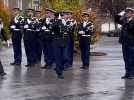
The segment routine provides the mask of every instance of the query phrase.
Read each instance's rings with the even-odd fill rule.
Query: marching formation
[[[42,18],[41,11],[36,11],[30,8],[26,10],[26,17],[21,16],[21,10],[18,8],[14,8],[13,11],[13,16],[10,22],[10,26],[9,27],[12,34],[12,39],[14,55],[14,60],[11,64],[11,65],[20,66],[22,62],[22,40],[24,43],[25,52],[27,60],[27,64],[26,67],[30,68],[40,64],[41,65],[42,58],[42,54],[43,54],[45,66],[41,67],[43,69],[53,69],[55,70],[58,78],[63,79],[63,72],[74,66],[73,65],[74,43],[75,38],[76,36],[79,41],[79,45],[81,56],[81,60],[82,64],[81,69],[88,69],[90,64],[90,42],[94,27],[93,23],[89,19],[89,13],[85,12],[82,13],[82,21],[79,23],[75,22],[77,21],[73,18],[73,12],[69,11],[56,12],[50,9],[46,9],[45,14]],[[121,78],[124,79],[134,79],[134,25],[134,9],[132,8],[127,8],[115,16],[115,21],[116,23],[121,25],[122,26],[119,41],[122,45],[122,51],[125,64],[125,75]],[[8,41],[4,38],[3,31],[3,26],[2,19],[0,19],[0,33],[1,31],[0,40],[2,36],[8,43]],[[0,76],[2,76],[6,75],[0,60]],[[54,63],[56,66],[54,69]],[[78,33],[76,34],[73,33]]]
[[[78,23],[73,18],[73,14],[71,11],[57,12],[54,11],[50,9],[46,9],[44,18],[41,15],[41,11],[36,11],[30,8],[26,10],[26,17],[23,17],[20,15],[21,11],[19,8],[14,8],[13,11],[13,16],[10,23],[10,30],[12,34],[12,39],[14,55],[14,61],[10,64],[20,66],[22,62],[22,40],[24,41],[24,45],[26,57],[27,59],[27,63],[26,67],[33,67],[37,64],[41,63],[42,54],[43,54],[45,65],[40,68],[47,69],[51,69],[53,66],[53,64],[57,64],[55,70],[58,77],[58,78],[63,79],[63,71],[73,66],[73,62],[74,44],[74,33],[77,26],[77,37],[79,41],[79,45],[81,53],[82,67],[80,68],[84,69],[88,69],[89,68],[90,54],[90,38],[93,33],[93,24],[89,19],[89,14],[85,12],[82,13],[82,20],[80,24],[76,24]]]

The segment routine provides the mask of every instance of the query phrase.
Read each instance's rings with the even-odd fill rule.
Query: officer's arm
[[[133,33],[134,36],[134,20],[128,25],[127,30],[132,33]]]
[[[125,17],[123,16],[117,15],[114,17],[115,23],[122,25],[124,24],[124,21]]]

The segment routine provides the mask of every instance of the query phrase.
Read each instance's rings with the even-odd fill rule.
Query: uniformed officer
[[[74,46],[74,33],[76,25],[76,22],[73,18],[73,14],[72,16],[73,12],[69,11],[67,11],[65,12],[66,16],[66,25],[67,39],[67,47],[66,45],[67,53],[66,51],[67,58],[67,62],[65,67],[64,70],[66,70],[71,67],[73,66],[73,60]]]
[[[37,29],[35,30],[36,34],[35,33],[36,37],[36,41],[35,39],[36,43],[36,62],[37,64],[41,64],[42,48],[41,39],[40,40],[41,30],[42,19],[41,16],[41,10],[37,10],[35,11],[35,15],[37,22]]]
[[[47,8],[46,11],[46,13],[45,17],[42,22],[42,26],[41,31],[42,29],[41,35],[42,39],[41,37],[42,43],[44,58],[45,65],[41,68],[45,69],[49,69],[53,67],[52,66],[54,62],[54,55],[53,51],[54,53],[53,48],[53,40],[52,27],[54,15],[54,11],[50,9]]]
[[[35,33],[36,35],[37,24],[38,26],[36,18],[34,16],[34,12],[33,14],[34,10],[31,8],[30,8],[26,10],[27,12],[27,17],[25,18],[24,31],[24,41],[25,51],[27,59],[27,63],[26,67],[34,67],[36,63],[36,37]]]
[[[64,38],[65,33],[64,28],[65,30],[65,25],[62,21],[62,16],[61,18],[60,13],[55,13],[55,17],[53,21],[53,24],[52,31],[54,35],[53,41],[54,49],[54,53],[56,66],[56,70],[55,68],[58,78],[63,79],[64,77],[63,78],[64,63],[64,58],[65,60],[64,55],[65,48],[67,44],[65,37]]]
[[[88,69],[89,67],[90,53],[90,39],[92,34],[93,28],[93,24],[90,20],[89,22],[89,14],[86,12],[85,11],[82,15],[82,19],[83,19],[79,26],[79,33],[78,31],[79,42],[81,54],[82,63],[82,67],[80,68],[84,69]]]
[[[10,25],[10,29],[12,33],[12,39],[11,37],[13,45],[14,57],[14,62],[10,64],[13,65],[21,65],[22,57],[22,49],[21,45],[22,37],[22,30],[24,19],[21,15],[20,17],[20,9],[18,8],[13,8],[13,18],[11,20]]]
[[[116,16],[116,20],[115,21],[123,26],[122,27],[122,28],[120,36],[119,41],[122,45],[123,59],[124,57],[125,67],[125,75],[121,78],[124,79],[133,79],[134,77],[134,33],[133,35],[134,31],[134,10],[131,8],[125,8],[127,9],[123,11]]]

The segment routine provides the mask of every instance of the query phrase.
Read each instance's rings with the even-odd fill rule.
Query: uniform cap
[[[132,8],[127,8],[126,7],[125,12],[134,12],[134,9]]]
[[[82,16],[89,16],[90,15],[89,12],[82,12]]]
[[[47,11],[54,13],[57,12],[49,8],[46,8],[46,12]]]
[[[16,10],[21,11],[19,7],[14,7],[13,10]]]

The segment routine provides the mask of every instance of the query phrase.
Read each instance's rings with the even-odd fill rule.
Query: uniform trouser
[[[43,47],[42,49],[42,43],[41,39],[38,34],[40,33],[38,32],[36,32],[36,40],[35,38],[36,44],[36,60],[37,62],[41,62],[42,51]]]
[[[44,57],[44,61],[46,64],[47,65],[51,66],[54,62],[54,53],[53,48],[52,39],[43,39],[42,42],[43,49]]]
[[[19,31],[14,31],[12,35],[13,51],[14,51],[14,62],[17,63],[21,63],[22,59],[22,49],[21,45],[22,37],[22,33]]]
[[[0,60],[0,74],[3,73],[4,73],[3,65],[2,64]]]
[[[69,61],[69,65],[72,66],[73,64],[73,60],[74,48],[74,40],[73,36],[69,36],[68,39],[68,45],[67,43],[68,47],[68,51]]]
[[[36,46],[35,35],[34,31],[26,31],[28,32],[24,33],[24,41],[25,51],[27,58],[27,64],[35,64],[36,62]]]
[[[126,75],[129,76],[134,76],[134,46],[130,46],[125,44],[122,44],[123,57],[124,59],[125,65]]]
[[[90,54],[90,44],[89,40],[90,42],[89,37],[80,37],[79,43],[80,45],[81,57],[83,66],[89,66]]]
[[[73,64],[73,60],[74,46],[74,42],[73,37],[69,36],[67,36],[67,43],[66,47],[64,51],[65,55],[64,53],[65,62],[64,60],[65,66],[66,67],[71,67]]]
[[[54,54],[56,66],[56,72],[58,75],[62,75],[63,72],[66,59],[65,58],[66,55],[63,55],[67,53],[65,53],[66,51],[66,47],[62,46],[58,46],[58,45],[54,43],[58,42],[56,41],[53,42],[54,46]]]

